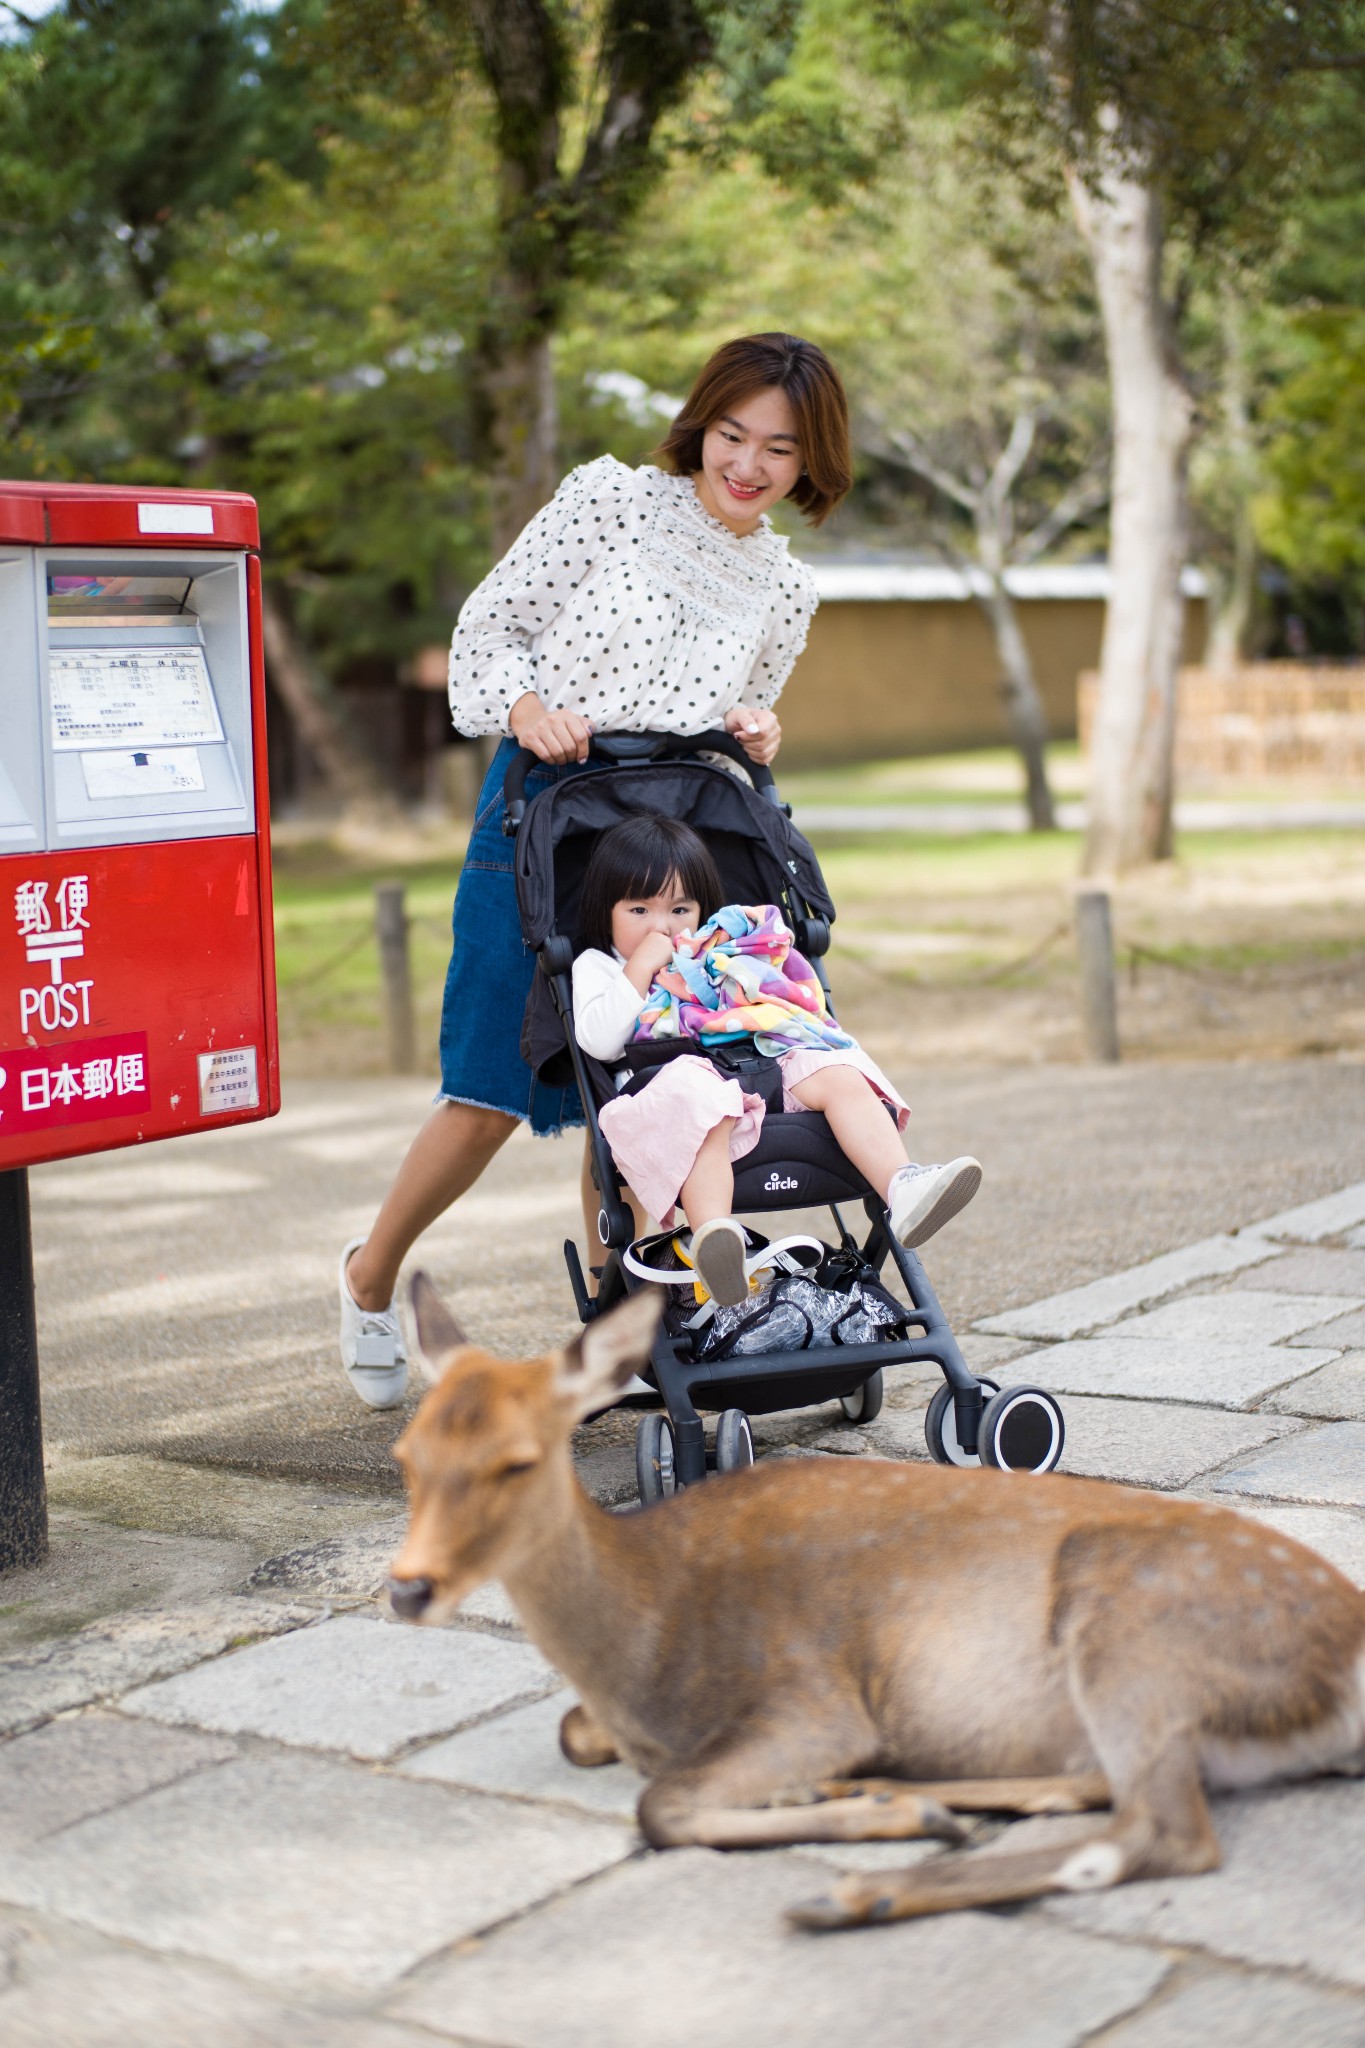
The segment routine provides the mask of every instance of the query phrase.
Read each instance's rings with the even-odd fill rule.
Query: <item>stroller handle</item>
[[[607,733],[594,735],[589,746],[589,759],[616,766],[657,760],[687,758],[704,751],[723,753],[743,767],[756,790],[780,807],[781,802],[771,768],[751,761],[737,738],[725,730],[715,730],[692,735]],[[526,810],[525,787],[527,775],[541,763],[534,753],[522,746],[509,762],[504,779],[505,812],[502,829],[507,836],[515,836]]]

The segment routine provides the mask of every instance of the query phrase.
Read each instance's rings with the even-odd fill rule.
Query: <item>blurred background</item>
[[[487,748],[451,732],[444,690],[449,630],[465,596],[569,467],[604,452],[645,461],[709,350],[736,332],[784,328],[822,343],[847,379],[859,470],[852,498],[819,534],[785,521],[823,602],[783,700],[782,788],[821,851],[840,911],[831,968],[845,1018],[883,1058],[1008,1062],[1081,1058],[1072,895],[1083,870],[1110,884],[1124,1057],[1361,1058],[1365,1034],[1365,20],[1343,0],[1296,12],[1265,0],[1192,0],[1181,10],[973,0],[296,0],[274,8],[222,0],[0,0],[0,475],[247,489],[260,500],[285,1076],[432,1066],[451,890]],[[417,1027],[405,1050],[387,1029],[374,885],[403,882]]]

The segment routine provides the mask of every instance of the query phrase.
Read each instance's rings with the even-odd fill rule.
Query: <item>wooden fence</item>
[[[1251,664],[1225,675],[1198,668],[1183,668],[1179,674],[1176,749],[1176,777],[1183,786],[1203,781],[1293,779],[1320,781],[1365,780],[1365,664],[1332,666],[1278,660]],[[1083,751],[1088,750],[1098,683],[1097,672],[1087,670],[1078,677],[1078,728]]]

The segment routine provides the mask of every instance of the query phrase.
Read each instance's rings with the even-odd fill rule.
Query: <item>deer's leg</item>
[[[790,1790],[797,1783],[814,1784],[816,1771],[831,1766],[831,1737],[813,1734],[809,1744],[794,1739],[791,1730],[743,1732],[706,1756],[662,1774],[645,1790],[638,1809],[644,1837],[656,1848],[696,1845],[724,1848],[763,1847],[802,1842],[932,1838],[959,1842],[967,1832],[943,1805],[907,1785],[887,1781],[869,1793],[829,1798]]]
[[[1214,1868],[1219,1860],[1192,1744],[1179,1739],[1153,1763],[1143,1782],[1117,1801],[1113,1821],[1086,1841],[1027,1851],[985,1851],[938,1856],[908,1870],[868,1878],[850,1875],[837,1881],[827,1893],[793,1908],[787,1916],[794,1924],[812,1929],[827,1929],[1015,1902],[1055,1893],[1105,1888],[1136,1876],[1187,1874]]]
[[[930,1781],[871,1778],[824,1780],[813,1789],[818,1799],[850,1798],[884,1790],[911,1790],[956,1812],[1028,1815],[1069,1814],[1105,1808],[1112,1804],[1108,1780],[1101,1772],[1056,1776]]]
[[[578,1767],[593,1768],[607,1765],[619,1760],[619,1751],[612,1737],[583,1704],[577,1703],[566,1712],[560,1723],[559,1736],[561,1750],[569,1761]]]
[[[789,1915],[798,1926],[827,1928],[1012,1902],[1053,1893],[1109,1887],[1136,1876],[1188,1874],[1215,1868],[1220,1857],[1200,1779],[1194,1713],[1182,1698],[1178,1674],[1134,1654],[1132,1634],[1116,1623],[1112,1600],[1102,1598],[1072,1612],[1068,1656],[1071,1691],[1113,1796],[1113,1818],[1089,1839],[1037,1850],[982,1850],[962,1856],[936,1857],[914,1868],[873,1879],[849,1875]]]

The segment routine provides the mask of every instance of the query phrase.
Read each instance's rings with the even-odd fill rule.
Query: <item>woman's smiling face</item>
[[[701,472],[694,476],[694,485],[703,507],[738,535],[753,533],[765,513],[792,490],[800,477],[802,464],[795,414],[782,388],[774,386],[754,391],[708,428],[703,439]]]

